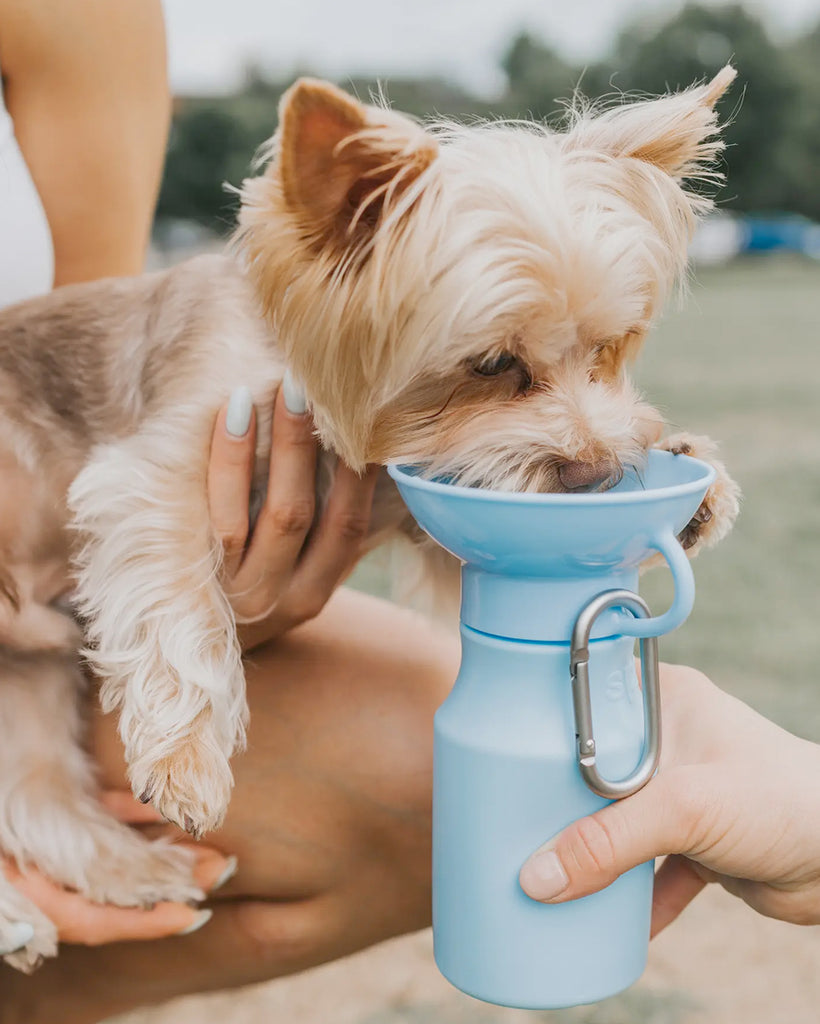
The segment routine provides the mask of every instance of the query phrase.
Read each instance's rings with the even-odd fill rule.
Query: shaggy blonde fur
[[[323,446],[319,509],[337,456],[359,470],[371,462],[410,461],[466,484],[516,490],[584,490],[608,486],[662,437],[662,418],[635,392],[626,368],[686,265],[687,244],[696,218],[710,205],[690,182],[715,179],[712,163],[720,148],[714,104],[735,75],[728,67],[706,86],[600,113],[580,110],[563,134],[528,124],[435,125],[425,128],[391,110],[365,106],[326,83],[302,80],[286,94],[264,174],[245,183],[233,256],[201,258],[162,274],[67,288],[0,313],[0,473],[8,488],[0,498],[0,731],[0,850],[93,897],[123,903],[198,896],[186,858],[122,828],[98,811],[77,717],[79,629],[64,603],[71,596],[106,709],[117,712],[134,792],[195,835],[220,825],[232,788],[230,756],[243,745],[247,716],[243,672],[233,613],[220,583],[221,552],[210,526],[206,496],[208,440],[216,412],[234,386],[250,383],[260,417],[255,488],[263,514],[286,532],[294,511],[265,501],[271,400],[286,365],[304,384]],[[723,471],[685,537],[693,552],[729,529],[737,509],[736,489]],[[32,921],[36,939],[12,961],[26,969],[55,949],[54,928],[0,879],[0,937],[14,919]],[[370,544],[403,532],[418,544],[421,538],[386,480],[379,487]]]

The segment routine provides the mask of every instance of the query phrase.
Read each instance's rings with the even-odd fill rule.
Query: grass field
[[[739,263],[726,270],[702,272],[682,310],[667,317],[646,348],[638,373],[647,393],[677,425],[719,439],[725,463],[744,491],[743,509],[733,534],[719,547],[696,561],[698,596],[692,619],[677,633],[662,641],[662,657],[698,665],[718,682],[795,732],[820,741],[819,630],[813,619],[820,594],[820,265],[768,259]],[[665,584],[648,575],[644,590],[653,605],[660,607]]]
[[[669,313],[647,346],[637,373],[649,398],[664,410],[673,424],[721,440],[724,460],[746,494],[742,514],[731,538],[696,562],[698,595],[695,612],[683,629],[661,641],[662,657],[699,666],[718,682],[791,730],[820,742],[820,628],[814,621],[820,574],[820,265],[768,258],[701,273],[680,311]],[[820,1002],[820,929],[801,930],[761,918],[717,889],[708,892],[652,946],[647,974],[629,993],[596,1006],[552,1014],[533,1014],[489,1008],[451,992],[432,967],[427,936],[409,938],[305,975],[234,995],[188,1000],[164,1011],[129,1018],[130,1024],[250,1024],[259,1020],[298,1024],[664,1024],[816,1024]],[[655,610],[670,599],[665,572],[647,575],[641,588]],[[382,592],[385,580],[376,563],[361,567],[356,585]]]

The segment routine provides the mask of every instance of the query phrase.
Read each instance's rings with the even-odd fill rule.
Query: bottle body
[[[435,737],[433,860],[433,907],[435,954],[439,968],[455,986],[485,1001],[531,1009],[552,1009],[600,1000],[630,986],[644,970],[648,947],[653,875],[651,862],[630,871],[601,893],[568,904],[548,906],[529,899],[520,888],[517,875],[526,858],[540,845],[571,822],[603,807],[607,802],[587,789],[577,769],[568,644],[502,640],[462,625],[462,664],[454,690],[436,714]],[[591,650],[591,690],[599,768],[607,778],[626,777],[641,759],[644,737],[642,704],[629,637],[592,641]]]

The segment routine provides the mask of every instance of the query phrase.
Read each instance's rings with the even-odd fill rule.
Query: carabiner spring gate
[[[598,595],[587,604],[576,621],[572,636],[570,662],[577,741],[577,760],[581,774],[587,786],[596,794],[607,799],[621,799],[637,792],[651,779],[657,769],[660,755],[661,737],[660,701],[657,640],[653,638],[640,638],[643,704],[645,720],[645,738],[642,758],[636,769],[624,779],[614,781],[605,779],[599,773],[596,762],[596,747],[593,729],[589,681],[589,639],[594,622],[601,613],[612,607],[624,607],[640,618],[650,617],[651,613],[646,603],[636,594],[627,590],[609,590]]]

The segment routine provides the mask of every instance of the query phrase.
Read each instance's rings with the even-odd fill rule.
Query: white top
[[[4,103],[0,83],[0,308],[51,290],[54,276],[54,257],[51,235],[43,207],[14,135],[13,125]]]

